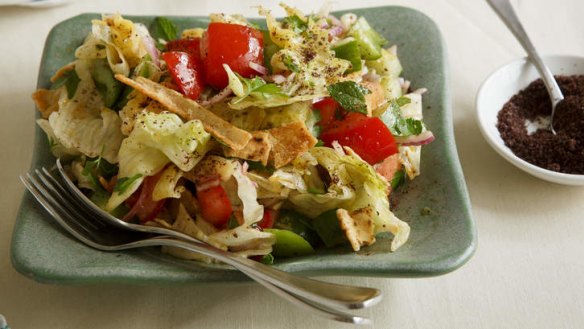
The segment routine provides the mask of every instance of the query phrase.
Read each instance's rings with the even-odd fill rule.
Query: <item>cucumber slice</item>
[[[119,97],[123,89],[123,84],[114,78],[114,74],[110,68],[106,59],[95,59],[90,73],[93,79],[97,89],[103,99],[105,107],[111,108]]]
[[[299,235],[291,231],[286,230],[274,229],[264,229],[264,231],[274,234],[276,238],[276,242],[273,246],[272,255],[279,257],[287,257],[300,256],[309,254],[314,253],[314,250],[310,244],[304,239]]]
[[[347,60],[351,63],[351,67],[345,72],[348,73],[362,70],[361,53],[360,48],[358,42],[353,38],[348,38],[335,45],[332,49],[335,53],[335,57]]]
[[[356,39],[360,48],[362,58],[368,60],[373,60],[377,59],[381,57],[381,47],[387,43],[387,40],[385,39],[374,30],[373,30],[364,17],[360,17],[355,24],[354,24],[348,34]]]

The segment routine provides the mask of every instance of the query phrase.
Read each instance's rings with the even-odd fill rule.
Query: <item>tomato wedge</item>
[[[207,31],[203,35],[201,42],[201,54],[204,65],[205,77],[205,81],[211,86],[218,89],[225,88],[228,84],[228,77],[222,64],[226,64],[235,72],[246,78],[257,75],[257,72],[248,65],[252,62],[263,66],[263,35],[259,30],[241,25],[215,22],[209,24]]]
[[[175,83],[183,94],[191,99],[196,100],[199,98],[203,88],[203,76],[200,67],[202,66],[196,64],[196,60],[189,53],[181,51],[169,51],[162,54],[162,57],[167,64],[168,69]]]
[[[331,124],[335,121],[339,111],[343,109],[339,105],[332,97],[327,97],[313,104],[313,108],[319,110],[320,115],[321,119],[318,123],[321,127],[325,129]]]
[[[200,48],[201,38],[187,38],[185,39],[180,39],[172,40],[166,43],[165,47],[167,51],[179,51],[188,53],[196,62],[201,62],[201,50]]]
[[[326,146],[331,146],[333,141],[337,140],[340,145],[349,147],[370,164],[375,164],[383,160],[389,156],[398,152],[397,145],[393,136],[385,124],[378,117],[368,117],[359,113],[351,112],[343,120],[334,122],[320,134],[320,139],[324,142]]]
[[[123,221],[131,221],[134,217],[138,217],[142,224],[154,219],[155,219],[162,209],[165,203],[166,199],[155,201],[152,200],[152,194],[164,170],[162,170],[154,176],[149,176],[145,177],[141,187],[126,201],[131,207],[130,211],[124,216]]]
[[[258,222],[258,226],[262,229],[267,229],[272,228],[275,222],[278,215],[278,213],[275,209],[264,208],[264,212],[262,220]]]
[[[220,185],[209,187],[201,190],[197,189],[197,197],[200,206],[202,217],[208,222],[219,228],[223,227],[228,221],[233,211],[232,206],[227,196],[225,189]]]

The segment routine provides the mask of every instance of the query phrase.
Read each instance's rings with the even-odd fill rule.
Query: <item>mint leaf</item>
[[[371,92],[366,88],[353,81],[343,81],[327,87],[329,93],[333,99],[339,103],[344,110],[349,111],[367,114],[367,109],[365,95]]]
[[[174,23],[165,17],[160,16],[155,18],[149,29],[151,35],[156,42],[159,49],[162,50],[164,49],[164,45],[160,40],[168,41],[173,40],[178,38],[178,29]]]
[[[401,107],[412,102],[408,97],[400,97],[399,98],[392,100],[387,110],[382,114],[380,118],[386,124],[393,136],[407,136],[420,134],[424,130],[424,125],[422,121],[411,118],[405,118],[402,116]]]
[[[57,89],[65,85],[67,91],[67,95],[69,99],[73,98],[76,92],[80,79],[76,72],[74,68],[67,71],[62,75],[52,84],[51,89]]]
[[[125,177],[119,178],[113,190],[119,193],[124,193],[125,190],[131,186],[133,182],[142,177],[142,174],[137,174],[131,177]]]

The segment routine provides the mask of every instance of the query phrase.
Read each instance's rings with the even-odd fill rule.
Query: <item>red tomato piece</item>
[[[197,197],[200,206],[202,217],[208,222],[219,228],[223,227],[228,221],[232,213],[232,206],[227,196],[225,189],[220,185],[216,185],[202,190],[197,190]]]
[[[263,65],[263,35],[259,30],[236,24],[220,23],[210,23],[207,30],[203,35],[201,42],[201,54],[204,65],[205,77],[205,81],[211,86],[218,89],[225,88],[228,84],[228,77],[222,64],[227,64],[232,70],[247,78],[257,75],[257,72],[248,65],[251,62]]]
[[[180,39],[172,40],[166,43],[165,47],[167,51],[178,51],[185,52],[192,56],[195,61],[201,61],[201,52],[200,48],[201,38],[188,38],[186,39]]]
[[[331,146],[333,141],[337,141],[341,145],[350,147],[367,162],[371,164],[376,164],[389,156],[398,152],[398,148],[393,136],[385,124],[379,118],[373,117],[368,117],[362,114],[353,112],[348,114],[343,120],[335,122],[321,133],[320,138],[327,146]]]
[[[326,128],[335,121],[339,110],[340,112],[342,109],[338,103],[331,97],[327,97],[313,104],[312,106],[319,111],[321,118],[318,123],[321,127]]]
[[[192,56],[185,52],[179,51],[170,51],[162,54],[162,57],[167,64],[168,69],[175,83],[184,95],[194,100],[198,100],[203,88],[203,84],[202,73]]]
[[[123,220],[128,221],[138,216],[140,223],[145,223],[156,218],[164,206],[166,199],[164,199],[157,201],[153,201],[152,194],[157,183],[162,175],[163,170],[153,176],[149,176],[145,177],[141,187],[126,201],[131,207],[130,211],[124,216]]]
[[[278,213],[277,211],[272,209],[264,208],[264,212],[262,220],[259,223],[258,221],[258,225],[261,229],[265,229],[272,228],[276,220]]]

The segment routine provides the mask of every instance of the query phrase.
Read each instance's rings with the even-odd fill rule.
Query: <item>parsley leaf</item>
[[[300,70],[299,66],[296,64],[291,56],[285,56],[283,59],[283,63],[286,67],[289,70],[293,72],[299,72]]]
[[[117,173],[118,169],[115,165],[110,163],[104,159],[100,156],[93,159],[89,159],[85,162],[84,167],[81,174],[86,177],[96,189],[101,189],[101,185],[99,181],[99,177],[103,177],[109,179]]]
[[[289,16],[285,17],[282,21],[282,24],[283,28],[291,29],[292,30],[296,33],[300,33],[306,30],[308,26],[309,25],[298,16],[296,15],[292,15],[294,16]]]
[[[405,172],[402,170],[398,170],[394,175],[390,183],[391,185],[391,189],[394,190],[405,182]]]
[[[172,40],[177,39],[178,35],[178,29],[174,23],[165,17],[160,16],[155,18],[149,29],[152,37],[156,41],[158,49],[163,50],[165,45],[160,40],[168,41]]]
[[[74,68],[67,71],[56,80],[51,87],[51,89],[57,89],[65,85],[67,92],[67,98],[72,99],[76,92],[80,79],[76,72]]]
[[[328,91],[332,98],[340,104],[342,108],[347,111],[356,112],[367,114],[367,109],[365,95],[370,93],[370,90],[353,81],[342,81],[327,87]]]
[[[131,177],[125,177],[119,178],[114,189],[114,191],[121,193],[122,193],[128,188],[138,179],[142,177],[142,174],[137,174]]]
[[[424,125],[422,121],[411,118],[403,118],[401,111],[401,107],[410,103],[410,99],[406,97],[400,97],[391,101],[388,109],[381,115],[381,119],[388,127],[394,136],[403,136],[418,135],[423,131]]]
[[[242,83],[244,87],[243,94],[232,101],[233,104],[237,104],[245,98],[249,96],[256,98],[268,98],[274,96],[288,97],[282,91],[280,87],[272,83],[268,83],[259,77],[255,77],[252,79],[247,79],[236,73],[235,74]]]

